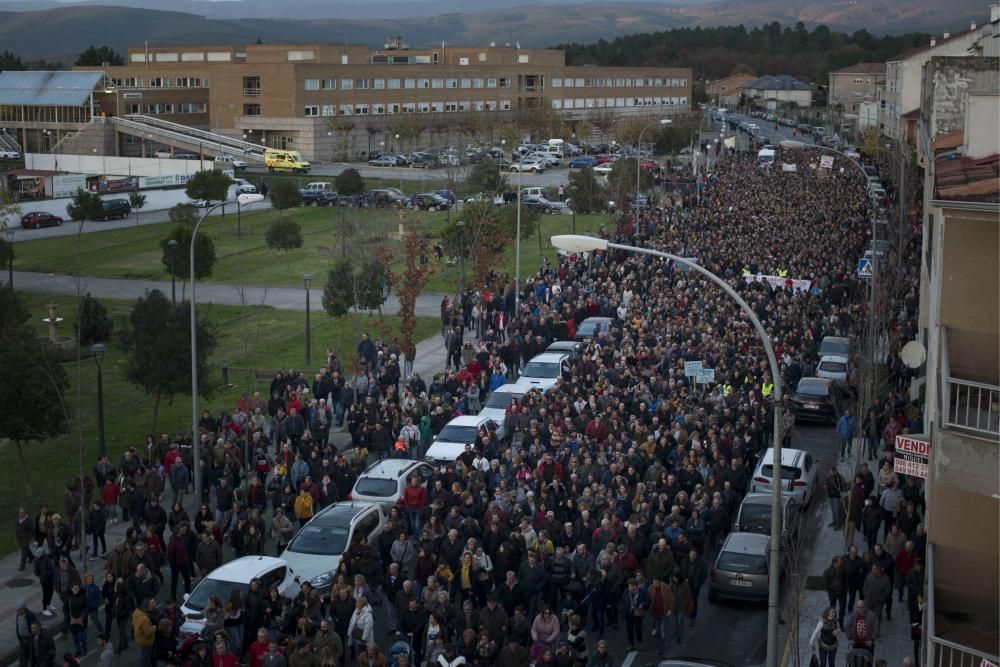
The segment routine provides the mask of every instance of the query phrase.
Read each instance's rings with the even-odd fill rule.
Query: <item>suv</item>
[[[423,193],[414,195],[413,203],[413,207],[422,210],[447,210],[451,208],[451,203],[446,199],[438,194],[430,193]]]
[[[804,509],[813,497],[818,484],[818,465],[809,452],[788,448],[782,448],[781,469],[782,493]],[[769,447],[755,469],[751,483],[750,491],[754,493],[764,493],[769,494],[773,492],[773,477],[774,449]]]
[[[709,601],[713,603],[724,597],[749,600],[764,600],[768,599],[769,577],[769,553],[770,537],[762,534],[741,532],[734,532],[728,536],[721,548],[715,562],[709,572]]]
[[[379,208],[394,207],[402,207],[406,206],[409,200],[402,192],[394,188],[384,188],[386,189],[370,190],[364,195],[365,203],[369,206]]]
[[[205,628],[206,620],[203,612],[210,597],[217,597],[221,600],[229,601],[232,591],[237,590],[244,596],[249,592],[250,582],[256,578],[261,584],[259,590],[264,594],[272,586],[276,586],[280,595],[293,598],[299,593],[299,587],[291,567],[283,559],[264,556],[245,556],[226,563],[211,572],[199,582],[191,593],[184,596],[180,609],[183,613],[184,623],[180,630],[181,635],[185,637],[201,633]]]
[[[451,419],[434,438],[425,455],[425,459],[430,465],[438,466],[443,469],[446,465],[454,463],[465,450],[466,445],[472,446],[475,442],[480,428],[485,428],[490,431],[496,431],[497,425],[495,421],[485,416],[471,416],[463,415]]]
[[[297,580],[309,581],[321,596],[330,589],[343,555],[360,535],[365,535],[372,545],[383,531],[385,520],[382,510],[377,504],[350,502],[330,505],[316,514],[298,531],[281,556],[295,572]]]
[[[128,200],[124,199],[111,199],[102,201],[103,212],[97,218],[101,220],[109,220],[113,218],[117,218],[126,219],[130,214],[132,209]]]
[[[560,380],[563,370],[568,368],[570,357],[566,353],[550,352],[537,355],[528,362],[522,371],[516,384],[525,391],[537,389],[545,393]]]
[[[612,318],[606,317],[588,317],[581,322],[576,328],[575,333],[575,339],[579,341],[584,341],[591,338],[597,338],[600,333],[608,332],[611,328]]]
[[[733,532],[756,533],[771,536],[771,524],[772,493],[749,493],[744,497],[733,525]],[[782,544],[797,534],[799,514],[796,503],[788,496],[783,494],[781,499],[782,503]]]
[[[575,341],[561,340],[552,342],[545,350],[545,352],[555,352],[569,355],[571,358],[576,359],[584,355],[587,346],[583,342]]]
[[[0,160],[16,160],[20,159],[20,155],[17,151],[6,149],[0,148]]]
[[[370,465],[358,478],[347,500],[374,503],[380,505],[383,511],[388,513],[391,508],[402,501],[404,489],[415,474],[424,485],[433,475],[434,469],[428,463],[406,459],[386,459]]]
[[[215,157],[214,161],[221,166],[230,165],[232,166],[234,170],[244,169],[247,167],[247,163],[243,160],[234,157],[230,155],[220,155]]]
[[[251,193],[257,193],[257,186],[242,178],[232,178],[233,187],[235,188],[236,194]]]

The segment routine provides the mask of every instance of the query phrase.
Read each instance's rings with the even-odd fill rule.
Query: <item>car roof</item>
[[[249,584],[251,580],[259,577],[269,571],[281,566],[287,566],[286,561],[280,558],[265,556],[245,556],[225,563],[211,572],[209,578],[218,580]]]
[[[344,521],[351,522],[358,516],[377,506],[376,504],[369,502],[349,502],[338,502],[323,509],[312,518],[309,522],[314,522],[318,525],[328,525]]]
[[[529,362],[550,363],[559,363],[570,356],[562,352],[544,352],[537,355],[530,359]]]
[[[794,449],[782,447],[781,458],[782,465],[794,465],[808,453],[803,450]],[[768,448],[761,460],[761,464],[774,464],[774,452],[773,448]]]
[[[766,535],[758,533],[742,532],[734,532],[729,535],[720,551],[720,555],[724,552],[735,552],[756,555],[766,555],[769,544],[770,538]]]
[[[488,420],[488,418],[484,416],[472,415],[462,415],[451,419],[445,426],[478,426]]]
[[[584,344],[578,341],[562,340],[564,341],[556,341],[552,343],[546,348],[545,352],[567,350],[576,350],[582,347]]]
[[[746,494],[741,504],[741,508],[744,505],[765,505],[770,506],[773,499],[773,494],[769,493],[763,493],[756,492]],[[781,498],[783,505],[787,505],[792,500],[790,496],[784,493]]]
[[[846,363],[848,360],[848,358],[842,355],[825,355],[820,358],[820,363],[827,362]]]
[[[492,393],[507,393],[520,395],[524,395],[526,391],[523,385],[519,385],[515,383],[507,383],[490,392]]]
[[[595,316],[593,317],[589,317],[584,319],[581,323],[581,325],[587,322],[612,322],[612,317]]]
[[[397,479],[411,469],[419,465],[418,461],[406,459],[387,459],[373,463],[363,472],[362,476],[372,477],[386,479]]]

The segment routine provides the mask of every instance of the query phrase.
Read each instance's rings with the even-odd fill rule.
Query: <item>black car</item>
[[[103,212],[99,215],[97,219],[104,220],[108,220],[115,218],[126,219],[130,214],[132,209],[128,200],[124,199],[111,199],[102,201]]]
[[[437,194],[433,193],[422,193],[414,196],[413,203],[413,207],[422,210],[447,210],[451,208],[451,202]]]
[[[303,205],[308,206],[335,206],[338,202],[338,193],[331,191],[315,191],[303,190],[300,194]]]
[[[532,210],[542,213],[554,214],[560,212],[561,206],[542,197],[535,195],[529,195],[521,197],[521,204]]]
[[[796,390],[789,399],[792,409],[797,420],[805,421],[836,422],[844,409],[851,399],[851,390],[847,385],[839,381],[825,378],[811,377],[800,379]]]
[[[446,200],[453,206],[456,202],[456,198],[454,194],[451,190],[445,189],[438,189],[430,192]]]
[[[43,211],[28,212],[22,216],[20,224],[24,229],[35,229],[43,227],[58,226],[63,224],[63,218]]]

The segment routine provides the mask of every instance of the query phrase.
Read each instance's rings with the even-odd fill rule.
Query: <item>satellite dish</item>
[[[915,340],[907,343],[901,350],[899,354],[900,358],[906,366],[912,369],[918,368],[923,365],[926,359],[926,349],[920,342]]]

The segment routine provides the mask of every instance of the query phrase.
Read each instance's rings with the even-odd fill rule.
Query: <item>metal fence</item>
[[[927,667],[995,667],[1000,665],[1000,657],[990,654],[937,637],[935,617],[936,604],[934,589],[935,574],[934,559],[934,543],[928,543],[926,553],[927,562],[926,583],[927,588],[926,625],[927,646],[926,659],[921,663]]]

